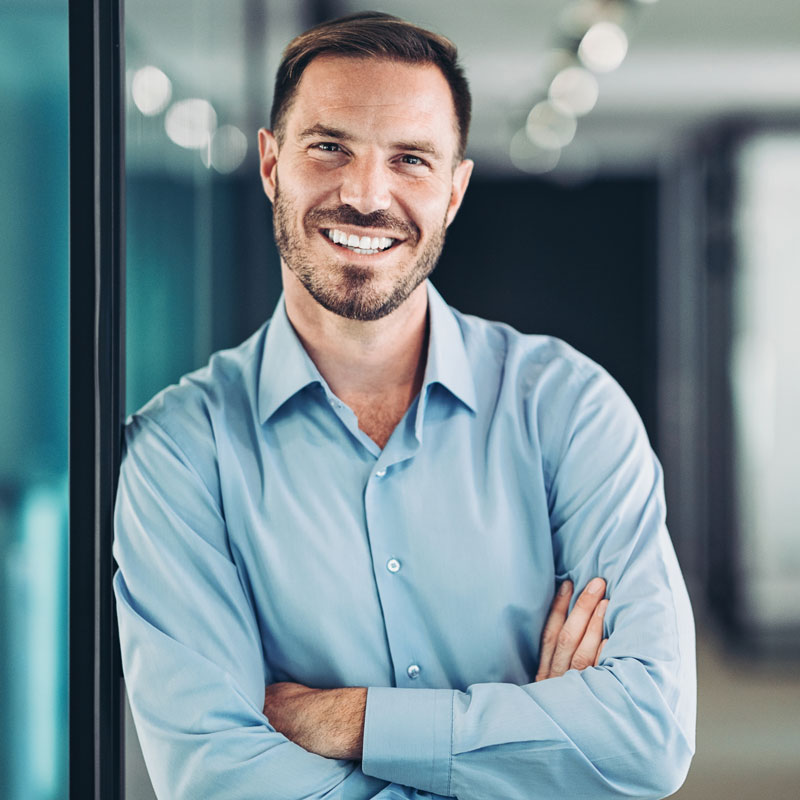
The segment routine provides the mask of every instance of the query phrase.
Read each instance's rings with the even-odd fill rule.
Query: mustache
[[[383,210],[377,210],[364,215],[351,206],[344,205],[334,209],[312,209],[305,217],[306,228],[332,227],[336,224],[351,225],[367,228],[377,228],[402,234],[402,238],[417,240],[419,236],[419,229],[414,225],[403,219]]]

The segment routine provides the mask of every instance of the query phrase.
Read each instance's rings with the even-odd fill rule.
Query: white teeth
[[[364,236],[360,237],[354,234],[349,235],[337,229],[329,229],[325,231],[328,238],[335,243],[349,248],[360,254],[373,254],[387,249],[393,245],[396,240],[386,237],[372,237]]]

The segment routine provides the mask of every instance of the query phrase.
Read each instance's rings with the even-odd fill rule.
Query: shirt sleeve
[[[370,688],[367,699],[363,767],[367,774],[465,800],[501,797],[507,800],[539,800],[571,798],[662,798],[674,793],[684,780],[694,749],[695,697],[694,627],[688,596],[666,528],[661,471],[633,405],[613,380],[601,371],[583,385],[560,427],[549,479],[550,518],[556,572],[560,581],[569,577],[580,590],[595,575],[607,579],[609,603],[605,619],[607,641],[599,666],[524,685],[489,683],[472,685],[465,690]]]
[[[265,684],[264,662],[257,623],[230,552],[220,501],[174,439],[156,421],[139,415],[129,424],[117,498],[115,552],[119,567],[114,580],[123,662],[128,694],[148,770],[157,796],[166,800],[255,800],[335,797],[360,798],[408,796],[404,789],[364,775],[356,762],[327,759],[305,751],[274,730],[262,712]]]

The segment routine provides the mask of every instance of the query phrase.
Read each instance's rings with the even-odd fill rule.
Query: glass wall
[[[800,213],[800,131],[766,132],[746,138],[739,152],[740,175],[736,208],[738,264],[734,286],[734,314],[732,378],[736,476],[735,492],[740,522],[740,578],[742,585],[742,624],[761,643],[797,653],[800,611],[794,598],[800,577],[800,495],[797,491],[797,455],[800,439],[796,416],[800,401],[800,321],[797,314],[797,299],[800,294],[800,272],[797,267],[797,220]]]
[[[128,0],[125,5],[126,92],[127,272],[127,410],[133,412],[157,392],[193,368],[203,366],[213,351],[240,343],[271,314],[279,292],[279,273],[271,235],[271,212],[258,178],[257,129],[267,123],[270,87],[258,65],[265,62],[267,27],[247,23],[253,14],[263,14],[267,6],[263,2],[222,4],[207,0],[191,3],[165,4],[151,0]]]
[[[0,561],[0,797],[9,800],[50,800],[67,797],[67,504],[68,325],[68,29],[67,0],[4,2],[0,2],[0,171],[4,185],[0,198],[0,301]]]
[[[213,0],[165,4],[157,0],[127,0],[125,4],[126,96],[126,410],[130,414],[184,374],[205,364],[213,351],[240,343],[270,316],[280,293],[279,267],[272,239],[271,208],[262,191],[258,172],[257,129],[267,123],[270,90],[265,62],[271,36],[283,43],[300,28],[292,21],[299,12],[294,6],[257,2],[220,3]],[[129,713],[126,722],[126,792],[128,800],[152,800],[153,796]],[[271,26],[262,24],[269,6]]]

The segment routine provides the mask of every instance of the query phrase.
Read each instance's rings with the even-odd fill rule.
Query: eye
[[[310,160],[326,167],[338,167],[346,161],[348,154],[344,147],[337,142],[323,141],[310,143],[306,152]]]
[[[410,175],[417,176],[421,176],[427,173],[431,168],[429,163],[419,156],[406,153],[400,155],[395,162],[398,168]]]

